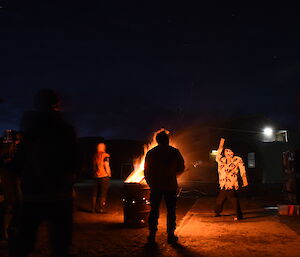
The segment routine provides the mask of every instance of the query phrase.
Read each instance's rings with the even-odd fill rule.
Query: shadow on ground
[[[194,251],[179,243],[169,245],[167,251],[170,253],[167,256],[186,257],[202,257],[202,255],[197,252],[194,252]],[[160,248],[161,247],[157,244],[145,244],[144,247],[143,251],[141,252],[139,256],[148,257],[161,257],[165,256],[166,252],[166,247]]]
[[[202,255],[197,252],[195,252],[192,250],[179,243],[175,244],[174,243],[171,247],[174,249],[177,254],[178,257],[201,257],[204,255]]]

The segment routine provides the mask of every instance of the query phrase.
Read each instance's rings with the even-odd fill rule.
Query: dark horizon
[[[54,88],[62,95],[65,110],[77,129],[79,136],[101,136],[107,138],[119,138],[142,139],[158,128],[165,127],[175,130],[200,122],[205,122],[258,113],[265,115],[286,126],[299,129],[299,48],[300,38],[297,8],[276,5],[251,8],[242,3],[189,5],[175,5],[167,6],[142,3],[135,5],[126,3],[118,4],[97,4],[93,1],[65,1],[63,5],[57,1],[42,0],[23,3],[16,1],[0,3],[0,18],[2,34],[1,47],[1,87],[0,98],[5,99],[0,105],[0,133],[7,128],[17,129],[22,113],[32,108],[32,97],[39,88]]]

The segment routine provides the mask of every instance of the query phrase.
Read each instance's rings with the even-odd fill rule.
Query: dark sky
[[[39,88],[55,88],[61,95],[64,103],[63,108],[74,123],[80,136],[102,136],[112,138],[142,138],[157,128],[163,126],[176,130],[197,122],[203,122],[255,113],[265,114],[288,126],[298,127],[298,114],[297,99],[299,95],[300,69],[300,47],[299,15],[296,6],[252,6],[230,1],[220,1],[221,5],[216,3],[196,5],[189,5],[182,1],[180,5],[175,5],[174,1],[164,5],[157,5],[152,1],[140,1],[135,3],[130,1],[80,1],[31,0],[27,1],[8,1],[1,3],[0,16],[1,42],[0,49],[0,68],[1,84],[0,97],[5,100],[0,105],[0,131],[9,128],[18,128],[18,123],[23,112],[32,108],[32,97]]]

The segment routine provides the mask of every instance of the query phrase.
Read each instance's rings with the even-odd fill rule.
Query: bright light
[[[272,136],[273,134],[273,129],[269,127],[266,127],[263,132],[264,134],[264,135],[268,136]]]

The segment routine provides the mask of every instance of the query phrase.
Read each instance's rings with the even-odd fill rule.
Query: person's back
[[[171,146],[167,145],[159,145],[147,152],[146,161],[145,171],[147,182],[151,189],[166,190],[176,190],[178,186],[177,183],[177,177],[178,173],[182,172],[184,168],[184,163],[180,153],[177,149]]]
[[[149,225],[149,230],[150,232],[148,238],[149,243],[154,243],[157,229],[159,214],[159,208],[162,198],[164,198],[167,209],[167,223],[168,243],[175,243],[178,239],[174,234],[176,227],[176,215],[177,187],[178,189],[177,180],[177,176],[183,172],[185,167],[183,158],[179,151],[176,148],[169,146],[169,137],[167,131],[163,130],[156,135],[156,140],[159,145],[146,153],[144,170],[145,178],[151,190],[150,197],[151,209],[148,221]]]
[[[22,123],[22,129],[24,132],[24,142],[22,147],[23,155],[23,169],[21,170],[22,188],[23,196],[27,200],[39,201],[58,200],[72,197],[72,190],[74,166],[75,148],[75,133],[72,127],[65,122],[59,112],[50,110],[48,111],[41,111],[29,112],[25,114]]]

